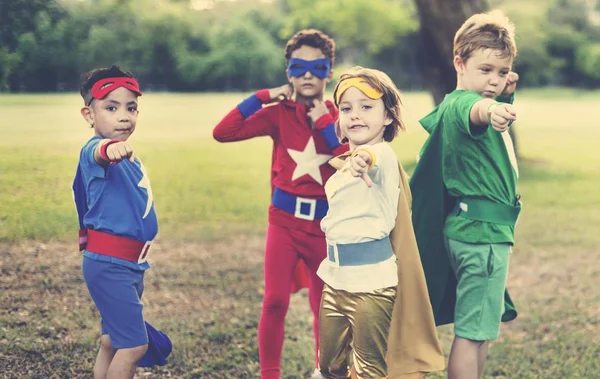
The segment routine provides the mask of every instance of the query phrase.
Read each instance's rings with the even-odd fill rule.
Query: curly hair
[[[321,50],[324,56],[330,60],[332,66],[334,65],[335,59],[335,40],[321,31],[316,29],[306,29],[298,32],[288,41],[284,49],[285,53],[286,62],[289,62],[291,56],[294,51],[305,45],[316,48]]]
[[[488,49],[497,50],[504,57],[508,57],[514,59],[517,55],[517,49],[515,39],[514,25],[500,10],[495,10],[488,13],[483,13],[475,14],[465,21],[455,35],[454,40],[453,52],[455,56],[459,56],[465,61],[476,51],[483,49]]]
[[[383,93],[382,100],[386,111],[392,120],[391,124],[386,126],[384,132],[383,137],[385,141],[390,142],[395,138],[400,130],[405,130],[405,126],[401,118],[401,108],[402,104],[400,92],[389,76],[380,70],[365,68],[359,66],[355,66],[341,74],[334,91],[334,99],[337,99],[337,92],[341,83],[346,79],[358,77],[363,79],[372,87]],[[338,118],[336,122],[336,134],[340,137],[341,131]],[[347,142],[347,138],[341,140],[342,143]],[[336,100],[336,107],[340,107]]]
[[[102,79],[109,78],[126,77],[135,78],[130,72],[124,71],[118,66],[114,65],[108,68],[101,68],[92,70],[85,73],[81,75],[81,82],[80,93],[83,99],[86,106],[89,106],[93,100],[93,98],[91,94],[91,90],[95,83]]]

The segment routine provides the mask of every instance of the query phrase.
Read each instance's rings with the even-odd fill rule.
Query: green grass
[[[141,111],[136,132],[131,141],[148,169],[154,190],[162,237],[195,241],[217,240],[240,233],[261,233],[266,223],[266,211],[269,198],[269,173],[271,141],[265,138],[230,144],[219,144],[210,137],[212,128],[244,95],[237,94],[177,95],[149,93],[141,99]],[[2,134],[0,141],[0,194],[0,241],[14,242],[24,239],[72,241],[76,222],[70,187],[80,147],[93,134],[79,114],[80,100],[76,94],[56,95],[0,96],[0,130]],[[571,98],[571,92],[565,91],[563,96],[553,96],[559,90],[553,89],[544,93],[545,99],[541,102],[538,89],[519,96],[519,142],[525,157],[537,161],[532,168],[523,168],[538,176],[554,175],[559,172],[584,172],[583,176],[599,167],[600,159],[596,147],[600,131],[594,124],[598,119],[597,105],[600,95],[591,93],[573,95],[573,100],[565,103],[563,98]],[[405,164],[410,167],[426,135],[417,124],[418,118],[431,110],[431,100],[427,94],[407,94],[404,99],[407,131],[392,144]],[[553,191],[542,191],[539,182],[529,180],[524,174],[522,190],[526,195],[530,188],[549,197]],[[584,182],[572,187],[586,191],[584,177]]]
[[[152,269],[148,272],[144,297],[146,317],[173,337],[176,346],[168,367],[139,370],[140,377],[245,378],[258,377],[256,329],[262,295],[262,259],[270,184],[271,141],[266,138],[231,144],[219,144],[211,138],[212,127],[245,95],[241,94],[186,95],[147,93],[141,99],[141,113],[132,143],[151,177],[161,231],[151,258]],[[493,343],[485,377],[503,378],[595,378],[600,369],[600,292],[598,288],[600,241],[600,127],[600,92],[583,92],[559,89],[527,90],[517,96],[518,119],[516,126],[522,157],[519,191],[523,196],[524,210],[518,226],[517,241],[512,259],[509,286],[521,314],[516,321],[504,326],[499,340]],[[0,305],[0,377],[88,377],[94,360],[99,319],[82,280],[75,239],[77,224],[70,188],[81,145],[93,134],[80,115],[81,99],[74,94],[49,95],[0,96]],[[310,316],[305,291],[293,297],[287,320],[283,368],[283,378],[307,377],[312,368]],[[411,167],[426,136],[417,123],[432,107],[429,95],[422,93],[404,94],[406,130],[392,145],[405,165]],[[440,328],[444,348],[448,352],[451,328]]]

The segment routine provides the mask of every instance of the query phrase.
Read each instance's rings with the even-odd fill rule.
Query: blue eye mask
[[[315,76],[321,79],[324,79],[328,77],[331,68],[330,61],[326,58],[318,59],[310,61],[300,59],[296,58],[291,58],[288,66],[287,70],[290,76],[295,77],[300,77],[305,75],[309,71]]]

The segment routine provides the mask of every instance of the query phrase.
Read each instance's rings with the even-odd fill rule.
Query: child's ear
[[[87,107],[82,107],[80,111],[85,120],[93,127],[94,123],[94,119],[93,114],[90,108],[91,107],[85,106]]]
[[[461,75],[464,73],[465,67],[465,62],[460,56],[456,55],[453,60],[454,67],[457,73]]]
[[[346,138],[343,133],[338,119],[338,120],[335,121],[334,128],[335,133],[338,139],[341,143],[344,143],[344,139]]]
[[[390,115],[389,112],[386,111],[386,116],[384,120],[384,124],[386,127],[392,124],[394,120],[393,119]]]

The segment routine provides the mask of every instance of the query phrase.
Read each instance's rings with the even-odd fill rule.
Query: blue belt
[[[327,252],[329,261],[337,264],[340,266],[356,266],[380,263],[392,257],[394,254],[389,236],[378,240],[360,243],[340,244],[332,245],[328,244]]]
[[[275,207],[293,215],[298,218],[308,220],[321,219],[325,217],[328,211],[328,202],[325,200],[321,200],[299,197],[286,192],[276,187],[275,186],[273,194],[272,203]]]

